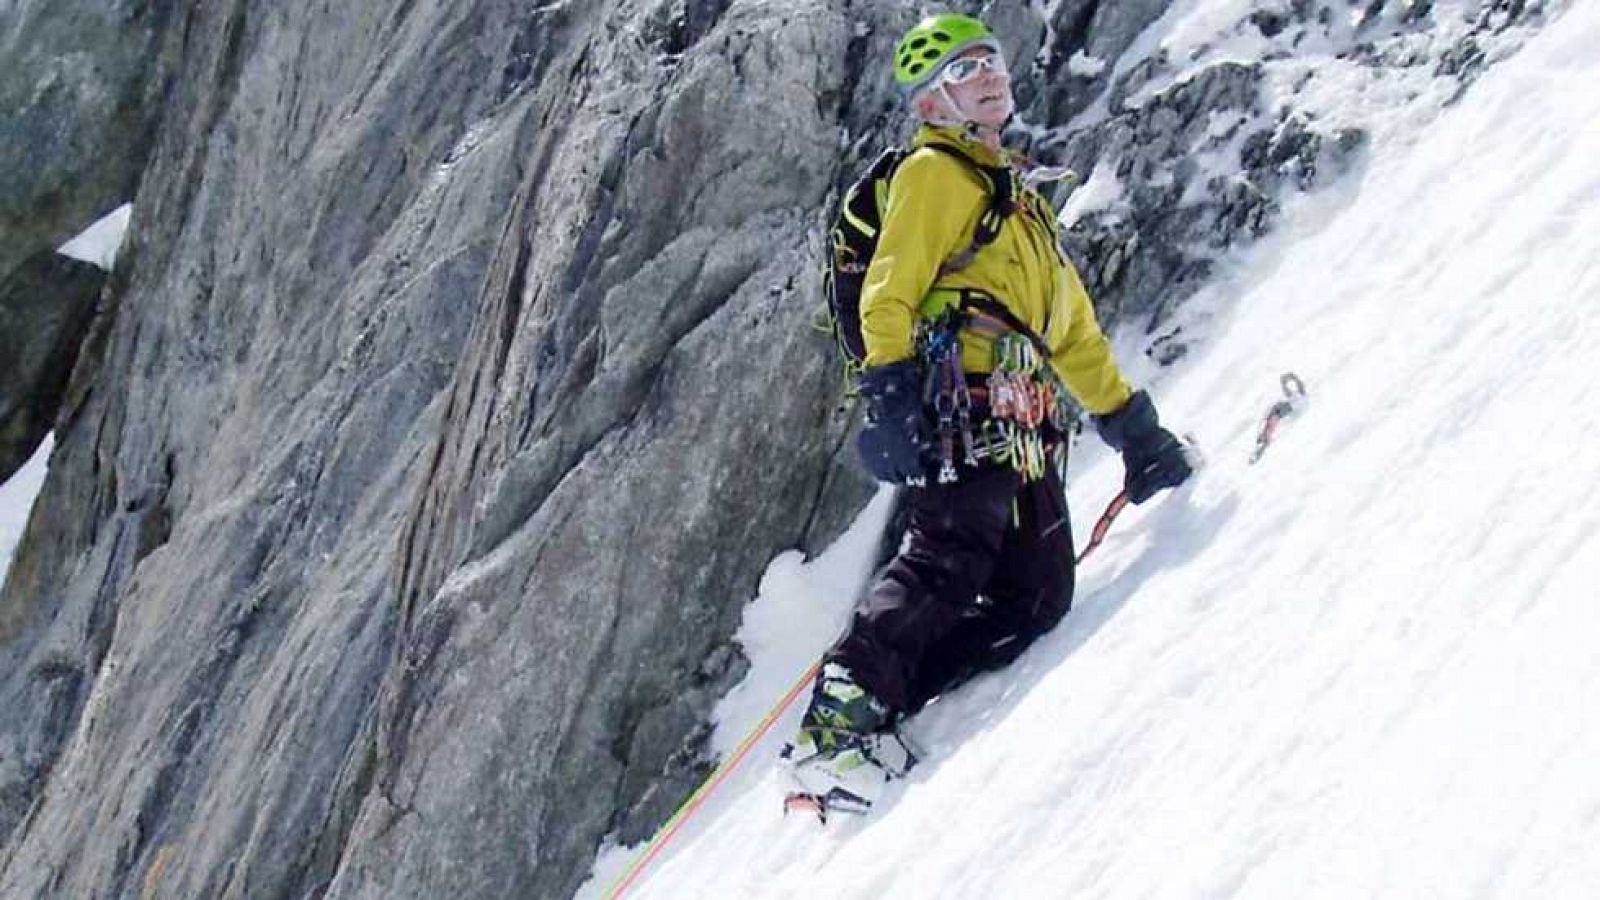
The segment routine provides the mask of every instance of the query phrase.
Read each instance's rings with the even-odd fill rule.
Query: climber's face
[[[1003,56],[985,47],[974,47],[962,53],[945,65],[938,78],[942,90],[934,93],[945,93],[959,119],[995,128],[1002,127],[1014,111],[1009,75]]]

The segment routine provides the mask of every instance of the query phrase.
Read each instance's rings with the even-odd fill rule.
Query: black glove
[[[866,369],[858,379],[859,390],[866,403],[865,423],[858,439],[858,449],[866,468],[878,480],[894,483],[918,482],[925,477],[924,454],[931,445],[930,425],[924,413],[921,397],[922,378],[918,367],[912,359]]]
[[[1193,472],[1180,441],[1172,433],[1161,427],[1157,412],[1147,393],[1142,390],[1134,393],[1123,407],[1107,415],[1094,417],[1102,440],[1122,454],[1125,467],[1125,488],[1132,503],[1141,504],[1163,489],[1181,485]]]

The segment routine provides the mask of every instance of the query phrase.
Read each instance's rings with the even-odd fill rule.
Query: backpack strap
[[[975,228],[973,239],[969,246],[944,263],[938,272],[941,276],[960,271],[971,264],[979,251],[997,238],[1006,218],[1017,210],[1019,201],[1016,172],[1008,166],[985,166],[954,146],[939,142],[930,142],[923,146],[933,148],[961,161],[975,171],[988,187],[989,201]],[[1000,301],[984,291],[971,288],[959,288],[959,307],[967,326],[997,332],[1008,330],[1020,334],[1031,343],[1044,359],[1049,360],[1052,354],[1043,338],[1033,330]]]
[[[1006,218],[1017,209],[1017,192],[1014,172],[1010,167],[983,165],[961,150],[951,145],[936,141],[922,145],[941,152],[962,162],[974,171],[986,184],[989,202],[979,218],[972,241],[967,247],[941,265],[940,274],[944,275],[959,271],[970,265],[979,251],[997,238]]]

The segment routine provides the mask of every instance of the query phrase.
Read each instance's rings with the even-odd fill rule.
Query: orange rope
[[[618,900],[629,888],[694,812],[702,805],[712,792],[727,778],[804,689],[814,680],[823,663],[819,659],[807,669],[778,703],[729,756],[685,802],[612,887],[606,896],[607,900]]]

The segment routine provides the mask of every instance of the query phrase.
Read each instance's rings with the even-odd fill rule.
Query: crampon
[[[896,731],[885,731],[855,739],[848,745],[827,752],[798,756],[795,745],[786,746],[782,754],[792,786],[784,800],[784,813],[797,812],[813,814],[825,825],[834,814],[866,815],[880,799],[887,783],[904,777],[918,762],[917,754],[905,737]]]

